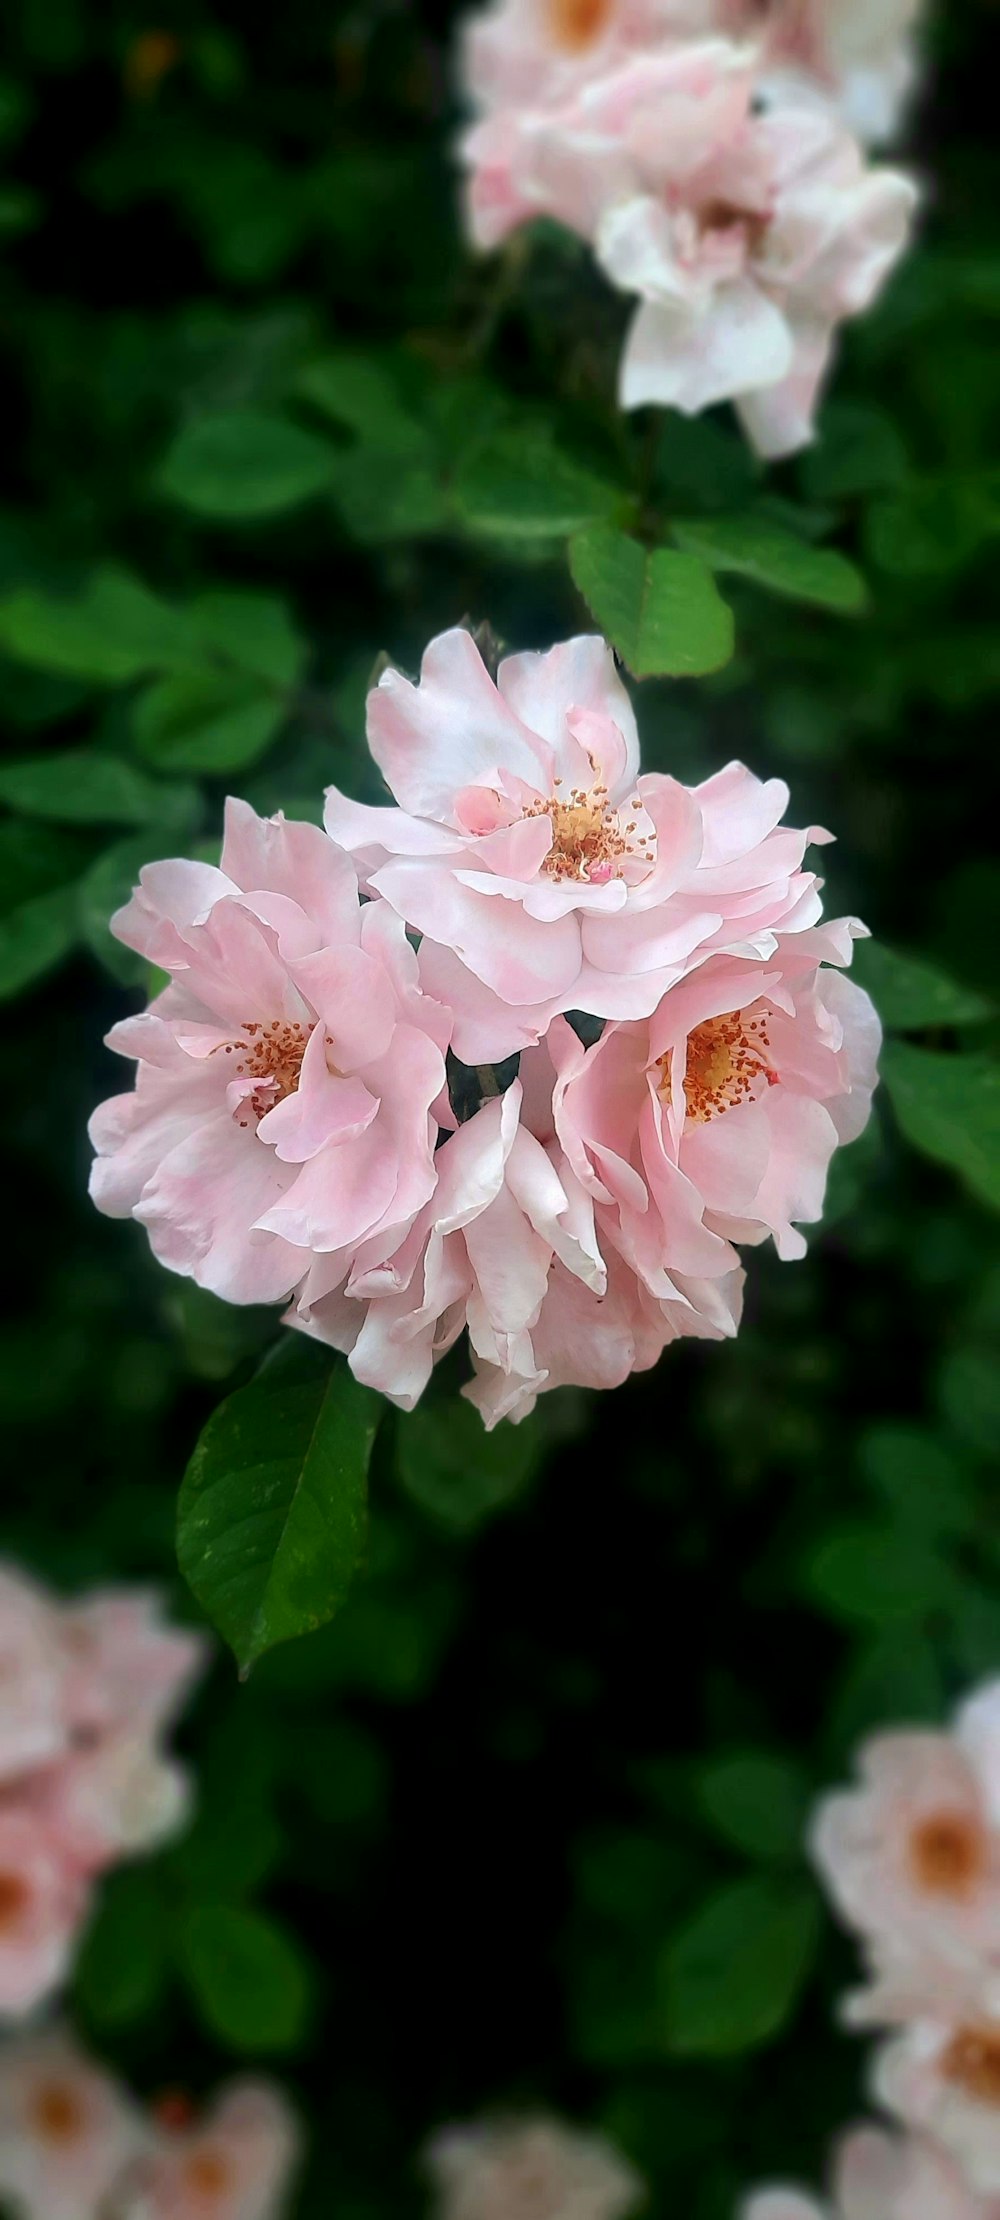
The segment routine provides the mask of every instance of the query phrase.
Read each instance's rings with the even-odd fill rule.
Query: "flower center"
[[[20,1874],[12,1872],[0,1872],[0,1931],[14,1926],[27,1905],[30,1893],[27,1883]]]
[[[31,2106],[32,2121],[38,2135],[48,2143],[63,2144],[75,2141],[85,2126],[85,2111],[81,2099],[75,2091],[64,2083],[43,2083],[34,2093]]]
[[[223,2155],[210,2149],[192,2155],[185,2168],[185,2185],[191,2193],[200,2198],[213,2201],[221,2197],[231,2185],[231,2168]]]
[[[769,1046],[766,1015],[751,1009],[710,1019],[694,1029],[688,1039],[683,1089],[688,1123],[704,1124],[747,1101],[757,1100],[761,1082],[767,1086],[778,1085],[778,1075],[768,1062],[765,1052]],[[658,1091],[666,1104],[671,1101],[670,1054],[657,1060],[662,1075]]]
[[[637,820],[622,820],[622,813],[610,804],[607,786],[598,783],[589,789],[572,788],[566,798],[555,796],[533,802],[522,811],[525,817],[549,816],[552,827],[552,843],[542,867],[547,875],[559,882],[571,880],[600,886],[621,875],[624,860],[636,856],[643,863],[651,863],[651,835],[644,834],[635,842],[630,836],[638,831]],[[637,810],[642,807],[637,796],[630,805]]]
[[[551,35],[557,44],[572,52],[582,51],[595,42],[606,26],[613,12],[614,0],[549,0]]]
[[[928,1817],[915,1828],[910,1838],[909,1853],[911,1868],[918,1884],[926,1893],[955,1898],[966,1897],[983,1874],[986,1860],[986,1846],[982,1829],[966,1813],[943,1810]]]
[[[253,1083],[253,1093],[245,1099],[242,1108],[252,1112],[259,1119],[298,1088],[303,1057],[313,1026],[277,1019],[266,1023],[245,1020],[242,1027],[244,1039],[224,1044],[224,1054],[240,1058],[233,1067],[233,1077],[248,1077]],[[239,1124],[245,1128],[249,1123],[249,1116],[240,1115]]]
[[[949,2042],[941,2058],[941,2070],[945,2079],[979,2102],[989,2106],[1000,2107],[1000,2026],[985,2026],[960,2027]]]

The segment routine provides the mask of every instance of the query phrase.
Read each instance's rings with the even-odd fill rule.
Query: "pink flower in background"
[[[0,2014],[24,2015],[66,1978],[78,1934],[89,1909],[93,1877],[120,1858],[151,1847],[176,1831],[190,1803],[186,1775],[161,1749],[161,1741],[206,1659],[202,1637],[165,1624],[157,1598],[142,1591],[105,1590],[66,1604],[10,1567],[0,1568],[0,1658],[4,1659],[0,1740],[9,1760],[0,1785]]]
[[[20,2220],[283,2220],[301,2147],[299,2126],[281,2091],[266,2081],[233,2083],[200,2118],[185,2097],[143,2114],[115,2081],[79,2051],[65,2034],[53,2031],[0,2044],[0,2196],[12,2199]]]
[[[872,2079],[878,2101],[907,2124],[923,2132],[950,2154],[974,2192],[995,2199],[1000,2213],[1000,2018],[971,2017],[954,2022],[931,2016],[913,2021],[877,2052]]]
[[[875,1985],[850,2002],[855,2021],[899,2021],[952,2013],[1000,2017],[1000,1682],[991,1682],[960,1708],[952,1731],[892,1730],[873,1736],[859,1752],[860,1786],[824,1797],[812,1823],[811,1848],[820,1873],[844,1919],[865,1939]]]
[[[794,73],[796,90],[828,104],[864,142],[885,140],[895,129],[917,70],[912,36],[920,0],[495,0],[493,6],[472,9],[464,24],[461,55],[462,83],[477,108],[488,111],[556,103],[636,50],[654,51],[668,41],[719,34],[752,40],[769,75],[778,67]]]
[[[0,1802],[0,2018],[24,2016],[62,1984],[70,1968],[75,1939],[89,1907],[90,1895],[87,1878],[73,1857],[65,1854],[57,1835],[16,1791],[7,1786]]]
[[[758,1242],[770,1235],[785,1258],[804,1255],[806,1244],[795,1223],[820,1217],[828,1166],[838,1142],[856,1136],[868,1118],[881,1030],[868,996],[835,971],[820,970],[820,959],[849,960],[850,926],[827,926],[780,943],[770,965],[714,958],[670,991],[649,1022],[611,1026],[586,1054],[564,1029],[559,1037],[555,1124],[573,1171],[595,1204],[599,1234],[615,1245],[651,1294],[660,1293],[665,1272],[713,1268],[699,1261],[709,1243]]]
[[[281,2092],[268,2082],[237,2082],[221,2094],[205,2117],[172,2129],[161,2125],[141,2166],[136,2169],[134,2193],[124,2201],[122,2220],[279,2220],[288,2208],[292,2176],[300,2157],[301,2139],[297,2121]]]
[[[892,169],[869,167],[851,135],[825,107],[779,80],[763,85],[757,49],[716,39],[674,42],[632,56],[553,105],[502,109],[474,127],[463,145],[470,176],[468,220],[476,243],[489,247],[533,213],[554,217],[592,243],[599,263],[614,285],[642,301],[625,344],[619,384],[621,406],[668,405],[692,415],[724,399],[734,400],[753,445],[765,456],[783,456],[806,444],[837,326],[870,306],[907,241],[917,197],[912,182]]]
[[[49,2032],[0,2044],[0,2196],[11,2199],[21,2220],[99,2220],[105,2213],[119,2220],[119,2209],[110,2198],[144,2144],[144,2128],[137,2111],[112,2080],[78,2051],[67,2035]]]
[[[644,2185],[618,2151],[602,2137],[547,2120],[509,2121],[450,2128],[438,2134],[427,2149],[426,2162],[435,2188],[439,2220],[622,2220],[644,2197]]]
[[[982,2201],[971,2192],[947,2155],[922,2139],[892,2135],[875,2128],[859,2128],[843,2139],[836,2156],[833,2197],[827,2204],[790,2188],[763,2189],[750,2197],[740,2208],[738,2220],[998,2220],[1000,2208]]]
[[[259,819],[246,804],[229,802],[221,869],[181,860],[147,866],[133,900],[112,922],[119,937],[171,974],[171,983],[144,1014],[115,1026],[108,1043],[139,1063],[135,1092],[103,1103],[90,1124],[97,1155],[90,1188],[99,1209],[143,1222],[159,1260],[233,1302],[262,1302],[287,1296],[305,1271],[311,1252],[353,1254],[360,1244],[389,1255],[433,1189],[434,1103],[445,1085],[446,1014],[418,990],[416,962],[401,922],[386,905],[360,905],[355,874],[344,852],[309,824]]]
[[[538,1040],[554,1014],[575,1007],[600,1017],[648,1016],[669,986],[712,950],[729,946],[764,956],[776,930],[805,930],[821,915],[816,878],[801,868],[807,842],[830,838],[819,829],[796,833],[778,824],[789,797],[782,781],[761,782],[736,763],[692,790],[662,774],[641,775],[634,713],[605,642],[587,635],[541,653],[508,657],[493,682],[469,633],[457,628],[436,638],[425,652],[419,686],[390,668],[368,698],[368,744],[400,807],[371,809],[330,789],[325,823],[333,839],[352,852],[363,881],[421,934],[420,981],[454,1013],[454,1052],[470,1064],[497,1060]]]

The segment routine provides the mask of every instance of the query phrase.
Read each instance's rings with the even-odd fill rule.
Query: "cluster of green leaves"
[[[801,1844],[810,1800],[847,1770],[858,1735],[892,1720],[938,1721],[972,1679],[1000,1668],[1000,1567],[991,1518],[997,1418],[997,870],[990,843],[999,667],[994,618],[998,512],[996,166],[976,50],[988,0],[941,24],[942,92],[923,157],[939,184],[927,241],[847,344],[814,448],[777,472],[756,465],[728,416],[619,418],[609,403],[624,314],[569,240],[542,227],[478,267],[460,243],[442,89],[452,10],[292,1],[260,22],[233,6],[169,8],[159,31],[133,0],[12,0],[0,32],[0,212],[8,483],[0,508],[0,958],[11,1131],[8,1272],[19,1302],[0,1349],[0,1409],[11,1474],[3,1548],[61,1586],[155,1578],[220,1631],[216,1668],[183,1733],[199,1796],[188,1836],[103,1891],[70,1999],[97,2047],[138,2084],[210,2083],[250,2056],[288,2073],[314,2130],[302,2215],[414,2213],[413,2151],[436,2121],[505,2100],[592,2112],[650,2178],[655,2208],[726,2220],[753,2179],[817,2175],[829,2135],[862,2104],[858,2052],[833,2031],[833,2001],[852,1969],[821,1910]],[[548,1397],[526,1425],[484,1436],[452,1362],[413,1415],[380,1412],[338,1360],[157,1270],[135,1228],[109,1226],[84,1201],[86,1114],[120,1079],[97,1043],[150,984],[107,927],[144,862],[175,852],[216,855],[224,790],[315,818],[326,782],[379,798],[363,745],[364,691],[380,652],[414,669],[428,637],[465,616],[523,648],[598,624],[635,684],[645,763],[697,781],[735,754],[792,786],[791,819],[835,828],[827,906],[873,924],[855,959],[888,1031],[872,1127],[835,1162],[824,1226],[800,1268],[755,1255],[747,1320],[733,1347],[679,1350],[614,1398]]]

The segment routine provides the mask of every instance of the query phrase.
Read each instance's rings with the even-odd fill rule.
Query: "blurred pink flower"
[[[673,982],[715,948],[767,955],[776,930],[805,930],[822,914],[815,875],[801,869],[806,844],[831,837],[818,828],[799,833],[779,826],[789,795],[782,781],[762,782],[735,763],[692,790],[661,774],[640,775],[635,715],[605,642],[590,635],[502,661],[494,684],[470,634],[455,628],[429,643],[418,686],[390,668],[368,698],[370,749],[400,807],[374,808],[354,803],[333,788],[327,796],[326,829],[353,856],[364,881],[421,935],[420,980],[454,1015],[454,1049],[469,1064],[498,1060],[538,1040],[555,1013],[577,1007],[599,1017],[647,1017]]]
[[[90,1188],[97,1205],[111,1216],[137,1217],[161,1262],[234,1302],[262,1302],[286,1296],[303,1274],[310,1251],[352,1253],[361,1241],[392,1251],[433,1189],[436,1124],[430,1112],[445,1083],[446,1014],[419,991],[416,962],[400,920],[386,904],[361,905],[352,864],[324,834],[309,824],[259,819],[246,804],[229,801],[221,869],[182,860],[146,866],[137,892],[112,923],[119,937],[171,974],[171,983],[145,1014],[116,1025],[108,1044],[139,1062],[135,1092],[104,1102],[90,1123],[97,1155]]]
[[[893,2135],[876,2128],[859,2128],[842,2140],[835,2158],[833,2197],[827,2204],[790,2188],[763,2189],[750,2197],[741,2207],[737,2220],[1000,2220],[1000,2207],[982,2201],[969,2190],[948,2156],[926,2141]]]
[[[147,2157],[136,2170],[134,2191],[123,2203],[121,2220],[280,2220],[288,2208],[292,2174],[299,2158],[301,2139],[296,2118],[281,2093],[270,2083],[249,2081],[234,2083],[217,2098],[206,2118],[173,2129],[161,2126]]]
[[[810,439],[817,400],[838,324],[870,306],[907,241],[917,197],[912,183],[895,170],[868,167],[855,141],[834,114],[781,78],[762,84],[757,49],[717,38],[664,44],[588,79],[559,104],[501,109],[475,125],[464,141],[471,235],[487,248],[531,214],[554,217],[592,243],[600,266],[619,289],[640,296],[621,364],[619,394],[625,410],[651,403],[696,413],[731,398],[756,449],[771,458],[791,453]]]
[[[859,1753],[860,1786],[827,1795],[817,1807],[810,1838],[814,1859],[837,1907],[848,1924],[866,1939],[875,1985],[850,2001],[849,2014],[857,2022],[888,2022],[947,2015],[1000,2016],[1000,1680],[988,1683],[960,1708],[952,1731],[890,1730],[869,1738]]]
[[[61,2033],[52,2032],[6,2041],[0,2048],[0,2194],[13,2200],[21,2220],[97,2220],[97,2215],[119,2213],[109,2198],[143,2144],[144,2132],[138,2113],[114,2083]]]
[[[501,2121],[446,2129],[434,2137],[425,2158],[437,2195],[437,2220],[620,2220],[643,2200],[644,2185],[620,2153],[601,2136],[570,2128],[558,2121],[541,2120]]]
[[[202,1636],[166,1625],[156,1595],[126,1589],[101,1591],[66,1604],[11,1567],[0,1567],[0,1657],[3,1661],[3,1713],[0,1736],[9,1761],[0,1785],[0,2014],[23,2015],[62,1982],[68,1971],[75,1939],[87,1912],[91,1878],[115,1861],[158,1843],[176,1830],[190,1802],[187,1778],[159,1745],[206,1658]]]
[[[671,989],[648,1022],[610,1026],[586,1053],[565,1028],[555,1037],[559,1077],[555,1099],[555,1127],[578,1181],[594,1202],[601,1245],[613,1243],[652,1295],[663,1295],[675,1270],[708,1273],[721,1269],[711,1256],[729,1242],[756,1243],[771,1235],[782,1257],[795,1258],[806,1251],[797,1223],[820,1218],[829,1162],[839,1142],[856,1137],[868,1119],[881,1031],[868,996],[838,972],[819,968],[823,957],[837,964],[850,960],[852,927],[845,921],[779,940],[774,956],[762,965],[716,957]]]
[[[719,34],[752,40],[769,75],[778,67],[795,73],[796,89],[824,101],[865,141],[881,141],[893,133],[917,71],[912,35],[920,0],[621,0],[619,0],[495,0],[492,6],[473,9],[464,22],[460,74],[475,107],[486,111],[555,104],[638,49],[652,52],[670,40]]]
[[[1000,2214],[1000,2018],[971,2017],[956,2023],[929,2016],[912,2022],[877,2051],[871,2080],[878,2101],[908,2125],[923,2132],[950,2154],[974,2192],[997,2200],[996,2211]]]
[[[68,1974],[75,1937],[89,1906],[87,1879],[72,1857],[67,1858],[57,1835],[27,1802],[14,1801],[14,1793],[8,1786],[0,1803],[0,2018],[23,2016],[59,1987]]]

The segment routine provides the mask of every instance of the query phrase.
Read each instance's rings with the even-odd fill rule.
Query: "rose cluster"
[[[634,711],[604,641],[588,636],[503,661],[494,680],[469,632],[455,628],[427,647],[419,685],[390,668],[368,698],[368,741],[395,803],[368,807],[330,790],[324,830],[228,803],[221,868],[186,860],[150,864],[112,929],[171,978],[147,1011],[114,1027],[109,1044],[138,1063],[137,1086],[94,1114],[92,1195],[103,1211],[140,1220],[163,1263],[234,1303],[293,1298],[287,1321],[345,1352],[357,1377],[411,1409],[438,1359],[467,1328],[475,1377],[469,1391],[488,1425],[529,1412],[539,1392],[565,1383],[613,1387],[684,1334],[716,1339],[736,1333],[743,1285],[737,1246],[772,1238],[784,1258],[805,1253],[799,1224],[819,1218],[832,1151],[864,1127],[875,1080],[880,1027],[868,997],[841,974],[860,924],[822,921],[820,882],[802,863],[807,845],[831,836],[782,826],[788,791],[733,762],[693,789],[664,774],[641,774]]]
[[[1000,1681],[993,1681],[961,1706],[951,1731],[899,1730],[875,1734],[859,1752],[859,1783],[822,1800],[811,1828],[814,1860],[842,1917],[862,1940],[870,1979],[867,1987],[847,2000],[847,2016],[854,2025],[878,2025],[895,2030],[874,2054],[872,2093],[905,2131],[891,2134],[875,2129],[858,2130],[841,2145],[829,2218],[840,2220],[1000,2220]],[[823,2207],[795,2191],[774,2189],[750,2199],[742,2220],[829,2220]]]
[[[284,2098],[269,2082],[236,2082],[222,2092],[207,2113],[200,2113],[186,2097],[174,2092],[146,2113],[106,2072],[80,2052],[64,2032],[51,2030],[0,2045],[0,2195],[19,2220],[282,2220],[299,2150],[299,2128]]]
[[[204,1658],[202,1638],[163,1624],[155,1597],[125,1589],[100,1590],[69,1603],[58,1600],[12,1567],[0,1567],[0,2017],[25,2015],[65,1979],[76,1938],[86,1918],[95,1877],[113,1864],[168,1837],[186,1811],[188,1791],[184,1774],[160,1744]]]
[[[917,194],[905,174],[867,160],[862,141],[889,133],[911,78],[910,0],[654,0],[499,0],[468,21],[462,73],[477,119],[463,137],[468,227],[475,245],[490,249],[534,216],[554,219],[588,242],[605,277],[637,302],[620,369],[620,406],[668,405],[690,414],[731,398],[757,451],[773,458],[793,452],[811,438],[814,411],[838,326],[869,307],[908,240]]]
[[[426,2150],[426,2163],[436,2194],[437,2220],[624,2220],[645,2197],[644,2185],[618,2151],[602,2136],[569,2128],[554,2119],[501,2119],[441,2130]]]

